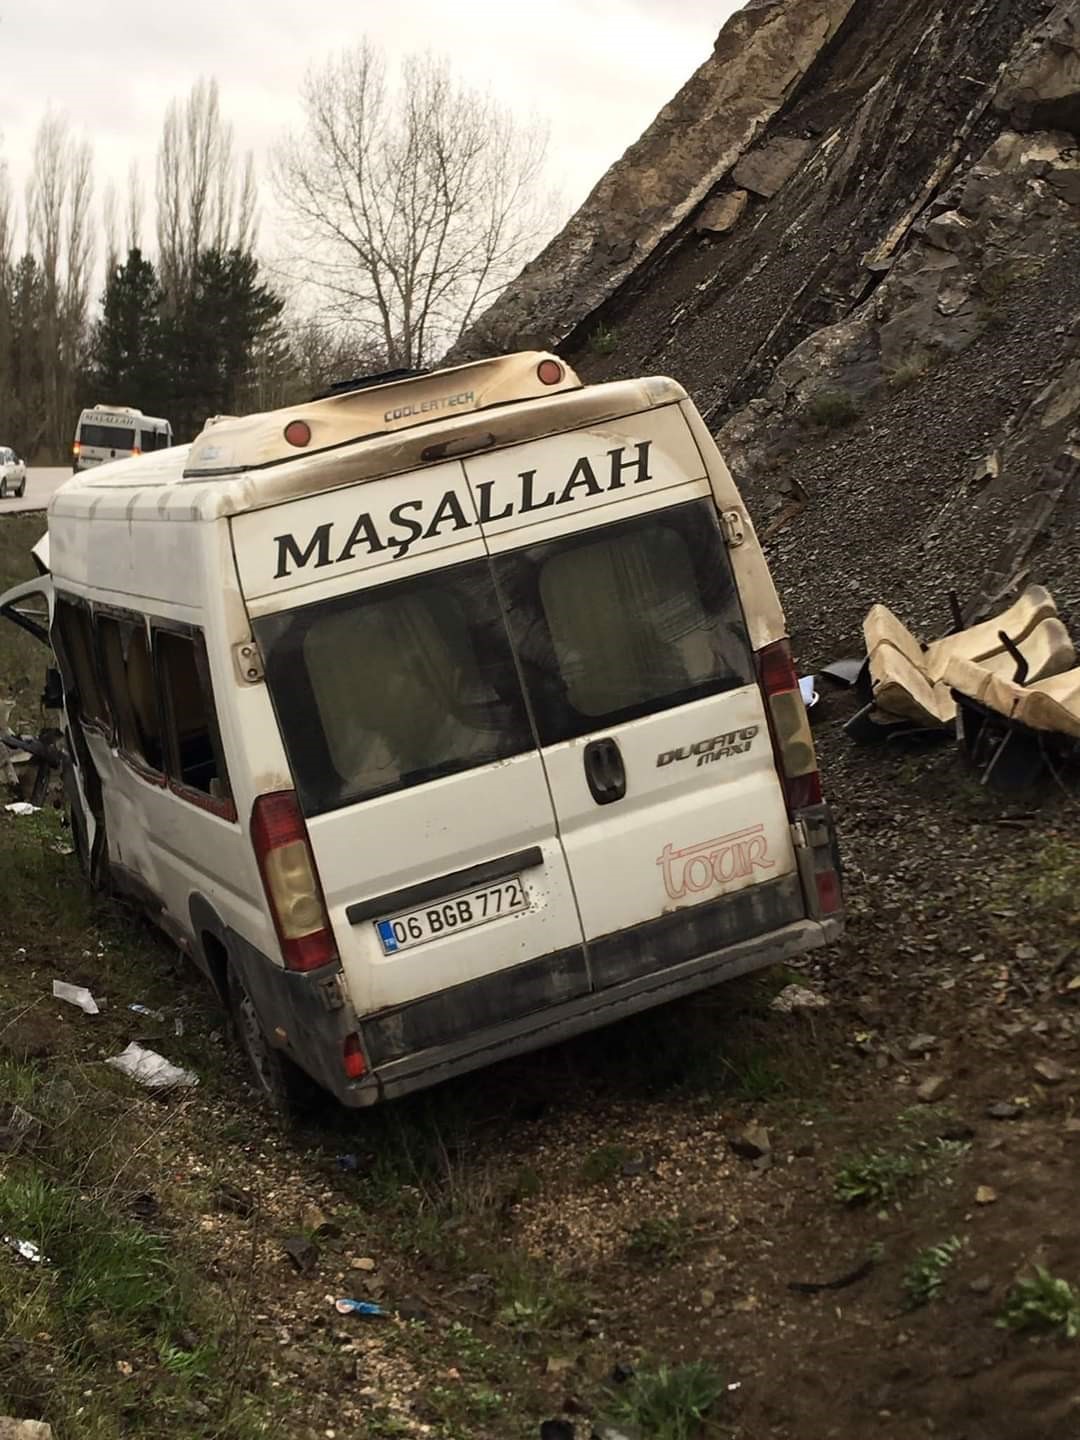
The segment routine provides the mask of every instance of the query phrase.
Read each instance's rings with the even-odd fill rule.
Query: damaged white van
[[[8,594],[7,609],[51,585],[51,638],[64,681],[77,843],[89,877],[138,898],[220,990],[267,1095],[286,1104],[314,1081],[348,1105],[363,1106],[609,1022],[831,941],[843,924],[837,848],[777,597],[746,510],[703,422],[680,385],[665,377],[586,386],[554,355],[528,353],[354,387],[286,411],[215,422],[192,444],[80,474],[58,491],[49,508],[50,575]]]

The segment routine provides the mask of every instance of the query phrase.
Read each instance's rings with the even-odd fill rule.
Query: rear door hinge
[[[736,510],[728,510],[721,513],[720,520],[722,532],[726,543],[729,548],[736,548],[744,542],[745,534],[742,512]]]
[[[233,657],[241,683],[254,684],[264,680],[264,670],[262,660],[257,647],[252,638],[233,646]]]

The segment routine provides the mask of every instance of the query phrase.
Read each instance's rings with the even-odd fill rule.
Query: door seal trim
[[[509,854],[417,884],[392,891],[365,901],[354,902],[346,908],[346,919],[353,925],[400,910],[411,908],[466,890],[489,884],[526,869],[537,867],[543,863],[543,852],[540,846],[535,846]]]

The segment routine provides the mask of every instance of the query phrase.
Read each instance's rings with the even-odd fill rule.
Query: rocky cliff
[[[930,633],[948,627],[947,590],[956,587],[971,614],[989,606],[1032,572],[1080,619],[1080,571],[1074,524],[1080,390],[1080,0],[850,0],[850,4],[777,0],[741,10],[720,34],[716,52],[599,185],[567,227],[466,339],[466,349],[554,343],[591,379],[630,373],[670,373],[688,385],[753,506],[778,569],[793,631],[810,660],[854,643],[867,604],[883,598]]]

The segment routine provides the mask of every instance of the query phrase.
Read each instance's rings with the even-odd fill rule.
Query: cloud
[[[88,9],[80,0],[40,0],[12,8],[0,20],[0,39],[7,78],[0,127],[3,154],[20,193],[28,175],[35,128],[48,106],[68,113],[75,131],[93,142],[99,196],[109,179],[124,192],[130,161],[137,161],[147,197],[152,196],[156,147],[165,107],[204,74],[218,77],[224,115],[232,122],[240,149],[252,149],[261,175],[270,149],[284,127],[299,123],[297,90],[306,68],[366,36],[383,48],[389,60],[421,49],[447,55],[459,79],[491,93],[525,120],[532,114],[550,126],[548,178],[572,210],[707,55],[722,21],[738,6],[731,0],[536,0],[531,3],[479,0],[453,7],[436,0],[412,0],[408,6],[365,0],[348,7],[315,5],[291,0],[186,0],[180,5],[119,0]],[[263,237],[272,248],[275,231],[272,197],[263,186]]]

